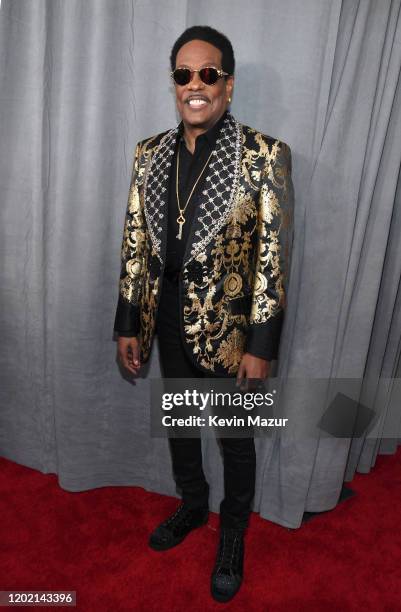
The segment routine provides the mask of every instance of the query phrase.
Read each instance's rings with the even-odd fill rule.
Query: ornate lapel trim
[[[207,245],[218,233],[228,219],[234,206],[239,187],[242,149],[242,126],[229,112],[223,124],[210,161],[205,180],[206,187],[199,198],[198,213],[194,219],[191,234],[189,238],[183,262],[183,266],[205,249]]]
[[[234,205],[239,186],[242,148],[242,130],[241,125],[231,114],[227,113],[209,163],[205,180],[206,186],[199,199],[198,214],[194,219],[184,258],[184,266],[191,259],[197,256],[216,235],[228,219]],[[167,216],[169,177],[178,130],[178,126],[165,134],[151,157],[145,169],[144,186],[144,211],[151,240],[158,259],[162,264],[165,249],[167,229]]]
[[[161,140],[145,169],[144,188],[144,208],[146,221],[153,246],[157,256],[162,264],[162,238],[166,243],[168,192],[170,167],[172,162],[178,127],[176,127],[165,134]]]

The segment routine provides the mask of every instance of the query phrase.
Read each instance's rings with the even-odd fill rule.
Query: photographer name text
[[[203,427],[207,426],[212,427],[243,427],[247,426],[268,427],[285,427],[289,419],[287,418],[265,418],[258,415],[254,416],[248,414],[246,418],[233,416],[224,418],[213,415],[209,415],[208,418],[193,415],[183,418],[176,418],[169,415],[162,416],[162,425],[168,427]]]

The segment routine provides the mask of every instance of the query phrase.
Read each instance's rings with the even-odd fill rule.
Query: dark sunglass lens
[[[180,69],[176,69],[173,74],[174,79],[177,84],[182,85],[188,84],[190,80],[190,70],[186,68],[182,68]]]
[[[202,80],[205,84],[211,85],[216,83],[218,79],[218,70],[212,67],[208,67],[210,68],[204,68],[200,70],[200,76]]]

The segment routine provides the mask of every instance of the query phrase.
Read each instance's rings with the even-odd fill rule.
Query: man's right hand
[[[118,336],[118,358],[124,367],[134,374],[137,374],[141,366],[140,359],[140,348],[139,341],[137,337],[126,337]]]

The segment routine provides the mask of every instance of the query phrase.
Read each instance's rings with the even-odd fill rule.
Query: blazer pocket
[[[239,315],[243,314],[248,315],[250,314],[252,303],[252,295],[250,294],[248,295],[235,298],[231,298],[228,303],[228,308],[229,312],[233,315]]]

